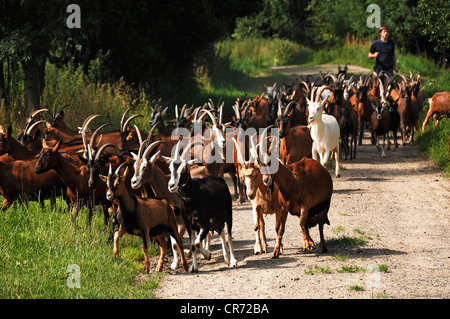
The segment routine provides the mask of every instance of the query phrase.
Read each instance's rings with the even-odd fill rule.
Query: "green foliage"
[[[147,119],[137,118],[132,122],[136,124],[142,129],[147,129],[148,126],[147,121],[151,114],[150,105],[151,103],[155,104],[155,100],[151,102],[144,87],[136,87],[128,84],[122,79],[110,84],[97,82],[91,82],[80,67],[75,70],[70,64],[60,69],[49,63],[46,65],[46,85],[41,99],[43,106],[51,109],[55,105],[60,106],[67,104],[71,105],[65,109],[65,120],[69,127],[75,128],[81,125],[86,117],[92,114],[100,114],[103,116],[93,123],[93,127],[98,123],[112,123],[114,129],[119,129],[119,125],[122,114],[129,107],[133,108],[133,113],[138,113],[144,115]]]
[[[421,33],[430,37],[431,41],[436,44],[434,48],[435,52],[442,54],[448,61],[450,50],[450,26],[449,22],[450,18],[450,3],[445,0],[430,1],[428,0],[419,0],[418,4],[420,21],[423,21],[423,28],[421,29]]]
[[[424,132],[418,132],[416,140],[419,145],[422,152],[444,170],[446,176],[450,176],[450,119],[443,117],[439,122],[437,128],[434,124],[434,120],[430,118],[429,122]],[[422,121],[417,121],[421,124],[428,109],[427,106],[423,112]]]
[[[269,66],[286,65],[294,62],[298,63],[304,53],[312,51],[292,41],[278,38],[272,39],[258,37],[233,40],[235,39],[227,39],[221,42],[216,45],[216,53],[219,58],[228,60],[232,69],[249,75],[260,72]]]

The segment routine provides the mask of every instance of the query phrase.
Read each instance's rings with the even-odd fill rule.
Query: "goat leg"
[[[194,235],[194,231],[192,230],[189,234],[191,245],[191,251],[190,249],[192,256],[192,264],[190,268],[189,267],[189,272],[198,272],[197,252],[196,249]]]
[[[206,237],[208,234],[209,230],[204,229],[206,228],[201,228],[201,229],[196,239],[194,244],[196,250],[199,250],[206,260],[210,260],[211,258],[211,253],[206,249],[202,246],[202,242]]]
[[[275,230],[277,235],[276,238],[276,243],[275,248],[273,252],[272,258],[278,258],[280,254],[283,254],[283,250],[282,239],[285,229],[285,225],[287,216],[287,211],[283,211],[281,212],[277,212],[276,215],[276,225]]]
[[[223,254],[225,262],[229,267],[230,263],[230,252],[226,242],[225,233],[225,229],[223,229],[220,234],[221,244],[222,242]]]
[[[320,248],[322,253],[328,252],[327,251],[327,249],[324,236],[323,229],[323,223],[319,223],[319,227],[320,241]]]
[[[154,238],[155,240],[158,244],[160,248],[160,258],[157,265],[156,270],[158,272],[159,272],[163,269],[162,268],[167,247],[162,237],[160,236],[155,236]],[[146,258],[147,258],[148,261],[148,255]]]
[[[333,150],[335,158],[335,176],[336,178],[340,178],[340,174],[339,157],[339,143],[334,150]]]
[[[265,226],[264,217],[262,213],[262,211],[259,215],[259,226],[261,238],[262,242],[261,253],[267,253],[267,242],[265,232]]]
[[[119,250],[118,241],[126,232],[126,230],[121,226],[119,226],[119,230],[114,234],[114,248],[113,252],[115,257],[118,257],[119,253]]]
[[[148,239],[149,241],[148,233],[144,234],[145,233],[142,233],[142,237],[143,241],[142,248],[144,255],[144,271],[148,273],[149,273],[150,261],[149,263],[148,252]],[[157,271],[159,271],[158,268],[160,266],[158,262]],[[161,250],[161,255],[163,252],[163,250]],[[161,266],[162,268],[162,264],[161,262]],[[157,237],[159,237],[158,235]]]
[[[182,266],[185,271],[188,271],[188,268],[186,260],[183,251],[183,245],[181,236],[180,236],[175,233],[173,234],[175,237],[171,236],[172,247],[173,251],[174,259],[172,264],[171,265],[171,269],[176,269],[178,266],[178,254],[180,255],[181,261]]]
[[[78,213],[79,210],[77,204],[75,203],[73,203],[72,206],[71,218],[71,222],[73,226],[77,227],[76,222],[76,220]]]
[[[226,239],[229,247],[230,255],[230,262],[227,264],[231,267],[236,267],[237,265],[237,261],[234,254],[234,251],[232,239],[231,222],[229,219],[226,223],[225,222],[227,232],[226,233]]]
[[[261,228],[260,227],[260,219],[259,215],[261,214],[258,209],[254,207],[252,211],[253,212],[253,216],[254,226],[255,236],[254,253],[255,255],[262,254],[261,240],[260,237]]]
[[[299,223],[301,228],[303,240],[303,249],[306,250],[313,250],[315,247],[315,245],[311,237],[310,237],[308,228],[306,226],[306,222],[308,215],[308,210],[303,208],[302,207]]]

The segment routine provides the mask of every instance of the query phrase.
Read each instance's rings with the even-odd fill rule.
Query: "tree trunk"
[[[45,83],[44,81],[45,77],[45,61],[41,62],[36,58],[32,58],[31,60],[22,63],[23,68],[25,76],[24,82],[25,106],[25,110],[26,114],[30,114],[34,109],[40,108],[40,97],[44,87]]]
[[[6,88],[5,84],[6,82],[4,78],[4,69],[3,71],[4,65],[4,61],[2,60],[0,60],[0,105],[2,104],[2,100],[4,100],[5,101],[4,106],[5,106],[5,110],[8,111],[8,108],[6,102]]]

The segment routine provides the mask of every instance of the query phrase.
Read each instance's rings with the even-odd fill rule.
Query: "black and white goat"
[[[207,261],[211,258],[211,253],[200,244],[207,236],[210,231],[217,231],[221,238],[225,262],[230,266],[234,267],[238,265],[234,255],[232,239],[232,199],[228,187],[223,178],[208,175],[201,178],[192,178],[190,174],[190,166],[196,160],[185,160],[186,155],[190,154],[191,146],[195,143],[190,143],[183,151],[182,156],[178,155],[181,141],[176,146],[174,157],[164,157],[169,164],[171,175],[168,184],[169,191],[178,193],[185,203],[186,209],[184,219],[191,243],[191,249],[193,261],[189,271],[194,272],[198,272],[198,264],[196,255],[199,250]],[[196,238],[194,232],[199,232]],[[226,233],[224,230],[226,224]]]

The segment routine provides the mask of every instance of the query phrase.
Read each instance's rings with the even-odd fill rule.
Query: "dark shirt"
[[[381,39],[378,39],[372,43],[372,45],[370,49],[370,53],[380,52],[379,53],[379,54],[376,58],[376,65],[378,65],[383,69],[392,68],[394,65],[394,57],[395,43],[392,39],[388,38],[385,44]]]

